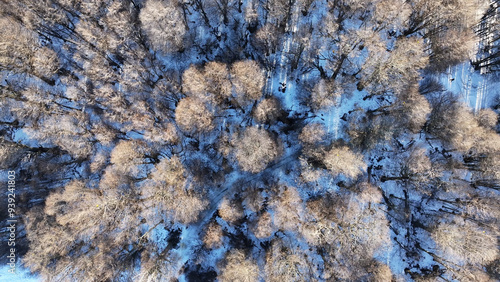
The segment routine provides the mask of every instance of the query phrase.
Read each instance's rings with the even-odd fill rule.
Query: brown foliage
[[[212,130],[214,126],[212,122],[214,118],[212,113],[206,107],[202,100],[190,97],[186,97],[181,100],[178,104],[175,113],[175,119],[178,126],[184,131],[191,133],[199,133],[208,131]]]
[[[457,221],[453,222],[439,224],[437,228],[432,233],[432,237],[437,244],[440,252],[449,259],[456,262],[467,262],[473,264],[482,264],[490,262],[496,259],[498,255],[497,240],[498,234],[492,234],[491,231],[484,229],[469,221],[464,221],[458,218]]]
[[[348,124],[345,129],[350,139],[350,144],[352,144],[354,148],[360,149],[364,151],[372,149],[379,144],[388,140],[392,137],[394,130],[392,121],[386,119],[380,115],[375,115],[360,109],[358,109],[349,115]]]
[[[315,110],[324,110],[329,109],[333,106],[336,106],[339,102],[341,94],[341,90],[338,85],[331,81],[327,81],[322,78],[314,87],[311,93],[311,98],[312,108]]]
[[[363,173],[366,169],[366,165],[362,159],[362,155],[354,153],[348,147],[344,146],[342,147],[335,147],[326,152],[325,151],[323,162],[329,171],[330,170],[334,175],[338,174],[342,174],[349,178],[355,178]]]
[[[224,198],[221,202],[219,206],[218,212],[220,217],[224,220],[229,223],[235,223],[235,222],[243,217],[243,210],[240,203],[238,201],[234,200],[230,200],[226,198]]]
[[[221,270],[219,277],[220,281],[226,282],[233,281],[250,282],[259,281],[259,273],[257,264],[252,260],[247,258],[244,252],[240,250],[234,250],[227,254],[225,261],[225,266]]]
[[[205,234],[203,238],[203,242],[206,247],[209,248],[217,248],[221,246],[223,242],[222,240],[223,238],[223,232],[221,226],[219,225],[215,222],[211,222],[206,228]]]
[[[138,206],[133,204],[136,200],[131,194],[113,189],[101,192],[95,189],[89,189],[82,181],[73,181],[65,187],[63,191],[52,193],[47,199],[44,213],[30,214],[27,226],[29,233],[28,238],[32,244],[32,248],[25,258],[26,263],[34,270],[40,271],[41,275],[46,279],[67,280],[104,280],[111,279],[133,264],[131,256],[123,256],[120,250],[137,242],[140,229],[140,219]],[[121,221],[115,221],[118,217]],[[57,263],[52,262],[57,259]]]
[[[230,98],[232,94],[232,86],[229,75],[229,72],[225,64],[218,62],[210,62],[203,69],[196,67],[193,65],[183,73],[183,89],[185,93],[195,98],[200,99],[205,102],[214,104],[218,104],[222,103],[224,99]]]
[[[235,142],[236,151],[235,153],[239,164],[244,171],[255,173],[262,171],[270,162],[278,158],[281,154],[281,147],[276,140],[274,140],[270,134],[266,130],[255,127],[248,127]]]
[[[316,281],[314,275],[316,274],[313,268],[314,266],[305,252],[293,244],[288,244],[283,241],[274,240],[266,255],[265,276],[265,280],[274,282],[287,281]]]
[[[304,208],[303,207],[303,202],[297,189],[293,187],[281,186],[277,188],[277,194],[273,198],[270,204],[274,211],[273,221],[276,226],[281,229],[288,230],[297,230],[301,223],[303,219]]]
[[[309,217],[309,221],[301,227],[300,231],[302,235],[310,244],[324,247],[326,251],[323,256],[325,263],[325,278],[336,279],[359,279],[367,274],[368,269],[365,262],[372,259],[373,254],[389,242],[389,231],[384,212],[377,208],[375,202],[366,203],[366,197],[359,198],[348,194],[347,195],[337,194],[333,195],[327,194],[320,198],[307,201],[307,213]]]
[[[179,158],[175,156],[169,159],[163,159],[156,165],[155,169],[152,173],[151,178],[142,189],[143,196],[150,205],[149,209],[145,211],[148,219],[153,223],[158,219],[157,208],[165,212],[160,216],[164,216],[168,219],[185,223],[190,223],[196,221],[200,213],[207,207],[208,202],[189,186],[186,177],[186,171]]]
[[[56,73],[59,68],[59,60],[57,54],[51,49],[46,47],[42,47],[35,35],[30,31],[11,18],[7,17],[3,17],[0,21],[0,65],[3,69],[18,73],[26,72],[42,79],[50,79]]]
[[[184,35],[186,31],[183,21],[182,11],[178,2],[176,1],[170,1],[148,0],[141,11],[139,16],[143,30],[145,31],[153,48],[167,52],[177,51],[185,47],[183,44]]]
[[[474,147],[479,152],[493,152],[498,150],[498,144],[500,144],[500,136],[489,128],[485,128],[479,125],[470,108],[458,102],[456,97],[451,93],[445,93],[432,98],[431,102],[433,110],[429,119],[429,123],[427,128],[429,132],[442,140],[456,149],[464,152]]]
[[[481,126],[488,129],[494,129],[498,121],[499,117],[497,113],[490,109],[481,109],[477,115],[476,117],[480,126]]]
[[[242,105],[246,105],[254,101],[259,99],[262,95],[262,89],[264,85],[264,75],[258,64],[254,61],[247,60],[245,61],[240,61],[233,64],[231,68],[231,76],[235,91],[238,102]]]
[[[309,123],[303,128],[299,136],[299,140],[304,143],[307,144],[313,144],[324,140],[326,134],[325,129],[323,125],[318,123]]]
[[[279,102],[276,98],[268,98],[263,100],[257,105],[257,106],[254,111],[254,116],[257,121],[261,123],[271,123],[275,121],[282,113],[281,106]]]
[[[393,112],[394,112],[396,116],[396,120],[399,125],[404,128],[408,128],[411,132],[416,133],[422,129],[426,122],[431,112],[431,108],[429,102],[424,96],[419,94],[416,85],[407,88],[398,96],[398,99],[394,106]]]
[[[263,214],[259,216],[258,220],[255,225],[253,229],[253,232],[257,238],[261,239],[266,238],[270,236],[274,233],[275,229],[273,225],[272,217],[271,216],[268,212],[264,212]]]
[[[448,67],[456,65],[469,59],[473,53],[477,39],[474,33],[470,28],[462,31],[456,30],[450,30],[444,33],[441,32],[431,37],[431,48],[432,52],[430,57],[431,67],[434,71],[442,72],[446,71]]]

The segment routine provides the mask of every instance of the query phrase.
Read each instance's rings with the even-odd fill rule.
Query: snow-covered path
[[[449,68],[447,72],[439,77],[441,82],[447,89],[457,95],[476,112],[491,105],[492,100],[498,92],[494,92],[500,86],[498,82],[494,81],[492,75],[488,74],[480,74],[479,71],[475,71],[472,65],[468,61],[467,63],[463,63],[454,67]]]
[[[290,52],[292,51],[297,43],[297,33],[300,21],[299,15],[300,11],[300,3],[295,2],[291,12],[290,19],[285,28],[285,34],[278,53],[275,55],[273,64],[276,68],[267,72],[266,92],[281,99],[284,104],[284,107],[292,111],[297,108],[296,90],[295,81],[290,76],[292,72],[291,65],[289,59]],[[286,89],[283,91],[279,90]]]

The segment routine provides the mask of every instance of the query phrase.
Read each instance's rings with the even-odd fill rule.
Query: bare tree
[[[47,81],[56,73],[59,68],[59,60],[57,55],[52,49],[42,46],[33,32],[25,28],[11,18],[6,17],[1,20],[2,27],[0,30],[1,37],[0,46],[0,65],[3,69],[12,71],[15,73],[21,73],[25,72],[33,75]]]
[[[149,180],[142,189],[143,198],[148,204],[149,208],[145,210],[147,216],[153,224],[157,223],[160,219],[158,219],[158,210],[168,211],[161,215],[166,220],[178,221],[184,223],[190,223],[196,221],[203,210],[207,207],[207,201],[203,199],[199,192],[188,185],[187,178],[187,173],[183,165],[178,157],[164,158],[157,164]]]
[[[324,140],[326,133],[325,129],[323,124],[317,123],[309,123],[303,128],[299,136],[300,141],[306,144],[314,144],[323,140]]]
[[[86,187],[85,183],[80,181],[73,181],[61,192],[52,194],[47,200],[45,213],[31,214],[27,229],[31,231],[29,237],[34,247],[25,259],[27,264],[38,271],[47,279],[69,280],[78,280],[91,278],[96,280],[109,279],[133,265],[132,256],[124,254],[122,250],[126,246],[138,244],[140,231],[140,222],[139,209],[132,203],[137,200],[132,194],[116,189],[111,189],[99,194],[97,190]],[[67,259],[59,260],[55,263],[48,263],[64,255]],[[103,252],[91,252],[97,248]],[[115,265],[113,261],[120,261],[120,265]],[[116,218],[122,218],[120,222],[115,221]],[[55,236],[50,239],[51,234]],[[96,263],[100,267],[95,267]],[[114,234],[111,238],[110,234]]]
[[[368,58],[366,63],[362,67],[362,78],[361,83],[365,86],[370,86],[369,90],[372,94],[383,93],[390,89],[396,93],[401,92],[405,86],[416,81],[420,76],[419,71],[425,68],[428,63],[428,58],[424,48],[424,43],[422,39],[413,37],[396,40],[394,50],[385,53],[384,56],[377,56],[374,51],[373,57]]]
[[[247,258],[243,251],[239,250],[235,250],[229,253],[228,253],[225,259],[225,265],[222,269],[221,273],[219,277],[221,281],[237,281],[248,282],[259,281],[259,273],[257,264],[252,260]]]
[[[372,149],[380,143],[385,142],[391,138],[394,131],[392,122],[382,116],[382,115],[360,109],[354,109],[356,110],[349,115],[347,120],[348,124],[345,129],[350,139],[350,143],[356,148],[363,150],[368,150]]]
[[[254,116],[257,121],[261,123],[273,123],[278,118],[282,115],[282,111],[280,103],[276,98],[268,98],[263,100],[257,105],[257,106],[254,111]]]
[[[476,45],[477,39],[472,30],[468,29],[464,31],[454,30],[447,31],[446,33],[438,33],[431,37],[431,52],[430,58],[431,68],[436,71],[441,72],[446,71],[449,66],[453,66],[468,60],[473,57],[475,45]]]
[[[331,81],[327,81],[321,78],[314,87],[311,93],[311,98],[312,108],[316,110],[327,109],[331,108],[332,106],[336,106],[341,95],[341,90],[338,85]]]
[[[441,253],[451,260],[459,263],[464,262],[475,264],[487,263],[497,259],[498,253],[496,234],[493,234],[468,221],[461,223],[459,218],[457,222],[452,222],[439,224],[432,234],[432,237],[436,242]]]
[[[218,209],[219,215],[222,219],[229,223],[234,223],[242,218],[244,214],[243,215],[243,210],[240,204],[235,200],[230,200],[226,198],[224,198],[221,202]]]
[[[482,14],[485,1],[467,0],[340,0],[324,1],[302,0],[237,1],[223,0],[126,0],[120,1],[2,0],[0,8],[0,176],[11,170],[16,172],[16,207],[19,211],[19,245],[28,246],[23,262],[44,280],[65,281],[172,281],[177,279],[235,281],[339,281],[442,280],[487,281],[498,263],[500,152],[497,110],[473,111],[437,82],[436,74],[467,60],[474,52],[478,38],[471,32]],[[480,29],[482,57],[494,64],[497,31],[490,15],[499,9],[495,0]],[[325,127],[337,113],[342,130],[329,135]],[[395,253],[402,258],[400,266],[391,268],[381,263]],[[285,83],[290,91],[276,92],[277,82]],[[477,66],[486,68],[489,63],[481,59]]]
[[[203,240],[204,245],[208,248],[216,248],[221,246],[223,242],[223,232],[221,226],[214,222],[212,222],[207,226]]]
[[[327,194],[320,198],[307,201],[307,213],[310,217],[310,221],[301,228],[301,234],[311,244],[324,247],[325,251],[322,256],[325,263],[323,276],[327,279],[348,279],[352,278],[365,279],[372,267],[370,256],[389,242],[389,231],[383,211],[376,208],[376,202],[366,203],[366,198],[362,199],[349,195],[336,194],[336,195]],[[366,218],[364,214],[372,214]]]
[[[154,49],[160,50],[164,52],[174,52],[185,48],[183,39],[186,32],[186,28],[183,23],[183,16],[180,4],[176,1],[147,0],[143,9],[141,9],[140,16],[142,27],[148,36],[150,43]]]
[[[190,97],[186,97],[181,100],[177,106],[175,113],[176,122],[179,127],[184,131],[190,133],[197,133],[209,131],[214,128],[213,121],[213,115],[205,105],[202,100]]]
[[[315,278],[314,273],[313,264],[308,258],[304,251],[300,249],[300,247],[293,244],[287,244],[285,241],[274,240],[266,255],[266,268],[265,266],[266,281],[271,281],[275,282],[280,281],[302,281]]]
[[[366,165],[363,160],[361,155],[353,152],[347,147],[343,146],[344,147],[335,147],[325,153],[323,161],[328,170],[335,175],[342,174],[349,178],[355,178],[361,174],[366,170]]]
[[[222,63],[218,62],[210,62],[205,66],[204,70],[205,78],[207,82],[208,92],[212,93],[218,97],[219,101],[221,100],[230,98],[232,94],[232,87],[231,83],[229,79],[230,78],[228,69],[226,65]]]
[[[274,210],[273,223],[278,227],[283,230],[297,230],[301,223],[303,215],[303,202],[299,193],[295,187],[279,186],[277,189],[277,195],[273,199],[271,204]]]
[[[488,129],[495,129],[496,126],[498,122],[499,117],[497,113],[490,109],[481,109],[476,117],[480,126],[481,126]]]
[[[456,149],[464,152],[474,147],[481,152],[493,152],[498,150],[498,145],[500,141],[500,136],[493,131],[480,126],[477,120],[474,116],[470,108],[459,103],[452,93],[443,93],[431,99],[431,104],[433,108],[429,121],[428,128],[429,132],[438,137],[451,146]]]
[[[257,238],[261,239],[270,237],[274,232],[275,231],[275,227],[274,227],[271,215],[267,212],[264,212],[258,219],[258,220],[255,224],[254,229],[253,227],[253,232]]]
[[[254,37],[254,45],[260,50],[267,56],[269,56],[277,51],[280,41],[280,34],[276,25],[268,23],[260,28],[256,33]]]
[[[416,86],[411,86],[405,88],[402,93],[398,97],[398,99],[395,104],[393,109],[389,109],[396,117],[398,123],[400,128],[408,128],[411,132],[416,133],[422,130],[431,112],[431,108],[429,102],[424,96],[419,94]]]
[[[262,171],[270,162],[278,158],[281,154],[281,146],[266,130],[255,127],[248,127],[235,141],[234,147],[236,147],[235,152],[236,159],[243,170],[255,173]]]
[[[234,63],[231,67],[231,76],[235,91],[237,100],[240,104],[245,105],[259,99],[262,95],[262,89],[264,85],[264,77],[263,73],[258,64],[254,61],[246,60],[248,61],[241,61]]]

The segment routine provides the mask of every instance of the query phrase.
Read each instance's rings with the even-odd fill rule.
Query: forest
[[[16,253],[19,265],[42,281],[224,281],[382,281],[500,281],[500,0],[0,0],[0,180],[3,196],[0,206],[0,263],[7,264],[10,207],[7,203],[7,183],[15,173]],[[489,102],[476,109],[446,85],[455,79],[452,68],[467,64],[479,76],[487,76],[492,86]]]

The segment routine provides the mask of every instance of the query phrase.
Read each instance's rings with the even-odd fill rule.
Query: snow
[[[468,62],[457,65],[457,66],[449,68],[447,72],[443,74],[439,77],[441,82],[446,88],[447,90],[452,92],[462,99],[462,101],[470,106],[476,113],[481,109],[491,106],[495,95],[499,94],[498,90],[500,87],[500,82],[491,74],[482,74],[478,71],[475,71],[472,65]]]
[[[1,268],[0,269],[0,282],[33,282],[42,281],[42,280],[31,275],[29,273],[26,269],[22,268],[19,264],[16,267],[16,273],[10,273],[9,270],[9,266],[5,266]]]
[[[285,109],[289,110],[291,115],[295,112],[304,112],[297,96],[299,91],[296,78],[302,81],[314,80],[319,77],[317,73],[302,74],[295,77],[298,71],[292,72],[288,55],[297,40],[296,35],[302,20],[316,23],[325,9],[318,1],[319,7],[305,19],[300,17],[300,4],[295,2],[290,22],[287,26],[280,52],[273,55],[274,64],[275,68],[266,72],[266,81],[265,92],[279,98]],[[284,173],[283,169],[277,169],[296,157],[300,150],[300,146],[286,147],[284,156],[261,173],[255,175],[251,175],[237,171],[226,175],[226,181],[222,187],[211,189],[207,197],[212,205],[202,215],[198,222],[189,226],[177,225],[173,228],[181,228],[181,238],[178,249],[171,250],[180,256],[174,269],[179,269],[193,257],[193,253],[201,246],[200,236],[202,229],[211,218],[223,198],[238,189],[242,183],[246,183],[258,178],[272,169],[273,175],[293,186],[292,178]],[[476,111],[491,104],[495,89],[499,89],[498,82],[494,82],[490,76],[481,74],[473,69],[470,63],[464,63],[450,69],[439,77],[441,81],[446,88],[459,96]],[[352,95],[343,95],[337,98],[336,106],[322,111],[315,117],[307,121],[324,123],[328,134],[335,139],[344,138],[341,127],[344,122],[340,119],[344,114],[356,108],[373,109],[379,106],[375,99],[362,99],[369,94],[365,91],[354,90]],[[377,258],[389,264],[393,272],[398,275],[404,275],[404,269],[409,265],[404,260],[404,252],[394,241],[383,253],[379,254]],[[192,63],[199,63],[203,60],[193,51],[185,55],[187,59],[182,61],[171,59],[167,54],[161,58],[167,68],[182,70],[188,67]],[[38,281],[19,268],[19,274],[10,274],[5,267],[0,270],[0,281]],[[163,225],[159,225],[152,232],[151,236],[161,250],[167,247],[166,240],[168,234]],[[394,181],[388,181],[381,185],[387,195],[392,194],[403,199],[403,188]],[[204,264],[214,266],[223,256],[227,246],[210,251]],[[201,25],[196,28],[198,42],[206,42],[211,32]],[[386,158],[381,161],[372,163],[383,165],[383,173],[388,174],[392,168],[396,166],[393,159]],[[321,177],[320,186],[326,189],[338,189],[333,178]],[[15,133],[15,140],[25,143],[34,142],[22,129]],[[399,229],[398,240],[403,240],[406,229],[395,224],[395,228]],[[141,133],[135,132],[127,132],[128,137],[135,139],[143,139]],[[428,267],[433,263],[429,255],[420,262],[422,266]],[[310,247],[300,240],[297,244],[302,250],[306,250]],[[254,243],[260,241],[249,233],[249,237]],[[412,195],[410,201],[417,202],[421,199]],[[321,258],[316,254],[313,261],[321,263]],[[230,231],[235,231],[232,226],[221,224]],[[187,281],[183,274],[178,281]],[[374,153],[379,156],[384,154],[381,150]],[[286,91],[280,91],[280,87],[286,87]],[[353,26],[346,25],[346,28],[358,28]],[[37,147],[38,143],[28,143]],[[197,156],[190,156],[202,158],[201,154]],[[225,117],[223,128],[227,121]],[[426,244],[432,246],[432,241]],[[417,141],[425,145],[422,140]],[[290,238],[296,237],[291,234]]]
[[[195,245],[199,245],[202,243],[199,239],[201,231],[195,226],[182,226],[181,231],[182,231],[181,236],[181,241],[180,239],[179,247],[176,251],[179,255],[181,259],[177,264],[181,266],[191,258],[194,252]]]
[[[20,130],[15,131],[13,141],[21,143],[31,147],[38,147],[40,146],[39,142],[35,139],[29,137],[29,132],[25,132],[27,131],[23,129],[18,129]]]

